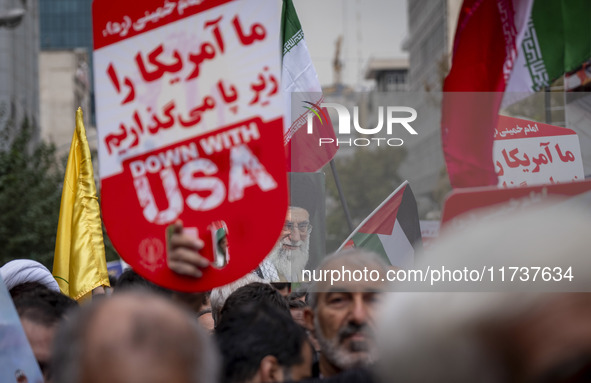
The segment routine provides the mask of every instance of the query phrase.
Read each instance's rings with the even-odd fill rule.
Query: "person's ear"
[[[320,347],[317,336],[317,332],[322,330],[315,328],[314,321],[314,316],[315,316],[314,312],[311,308],[307,307],[304,311],[304,315],[305,329],[307,330],[308,336],[314,351],[316,352],[320,351]]]
[[[284,377],[283,374],[283,370],[278,361],[276,357],[272,355],[266,355],[261,361],[259,365],[259,370],[260,382],[265,383],[282,382]]]

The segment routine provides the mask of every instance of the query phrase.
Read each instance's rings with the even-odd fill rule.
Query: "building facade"
[[[40,100],[41,104],[40,109],[41,135],[44,140],[55,143],[60,154],[68,151],[75,126],[75,113],[78,106],[83,108],[85,126],[89,124],[88,113],[90,109],[90,81],[88,71],[88,64],[87,51],[83,49],[75,49],[71,50],[61,50],[41,51],[39,60]],[[86,132],[88,136],[94,135],[96,130]],[[89,139],[89,143],[94,141]]]
[[[90,91],[90,95],[89,110],[85,111],[88,116],[88,121],[94,123],[94,110],[92,73],[93,63],[92,58],[93,46],[92,23],[92,0],[39,0],[39,11],[41,38],[40,43],[41,51],[77,51],[84,50],[86,54],[87,60]]]
[[[420,123],[417,127],[418,135],[406,141],[407,156],[399,171],[401,176],[409,181],[417,198],[421,218],[438,218],[444,197],[449,188],[441,141],[441,105],[443,81],[449,70],[455,29],[462,0],[407,0],[407,10],[409,31],[403,47],[409,54],[408,89],[415,99],[418,99],[417,110],[427,111],[420,118]]]
[[[0,0],[0,131],[7,133],[0,142],[0,148],[5,148],[10,142],[15,133],[26,119],[34,128],[34,141],[38,138],[39,105],[38,72],[39,32],[38,0]],[[10,125],[17,129],[9,129]]]
[[[92,57],[93,47],[92,24],[92,0],[39,0],[39,13],[41,37],[40,78],[42,137],[55,143],[59,152],[68,150],[75,126],[75,112],[78,107],[83,107],[84,119],[90,146],[95,146],[96,129],[94,129],[94,106],[92,88]]]

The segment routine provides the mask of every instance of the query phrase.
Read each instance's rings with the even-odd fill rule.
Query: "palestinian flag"
[[[285,94],[286,104],[286,122],[284,126],[284,142],[287,154],[287,172],[314,172],[319,170],[334,157],[338,148],[333,127],[329,118],[313,118],[313,134],[307,134],[307,115],[312,112],[316,115],[328,117],[328,113],[319,106],[323,101],[322,90],[305,42],[303,32],[293,4],[292,0],[283,0],[282,19],[283,62],[282,75],[282,88]],[[333,144],[319,144],[319,138],[333,138]]]
[[[362,248],[382,255],[391,265],[406,269],[413,267],[415,254],[422,246],[421,233],[416,201],[409,184],[406,180],[372,212],[343,243],[339,249],[351,247]]]
[[[503,104],[508,105],[548,86],[555,80],[564,74],[576,70],[591,57],[591,2],[587,0],[536,0],[533,5],[530,16],[511,77],[507,86]]]

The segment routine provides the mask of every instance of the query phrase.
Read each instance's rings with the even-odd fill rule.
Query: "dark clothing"
[[[330,377],[325,377],[321,378],[319,375],[319,367],[318,363],[314,363],[312,368],[313,378],[305,380],[299,382],[306,383],[314,383],[318,382],[325,383],[374,383],[376,382],[371,373],[367,369],[363,368],[357,368],[346,370],[337,375]]]

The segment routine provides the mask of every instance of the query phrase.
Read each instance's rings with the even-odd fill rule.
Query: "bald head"
[[[215,351],[207,336],[192,317],[186,312],[166,299],[143,292],[128,292],[114,296],[82,309],[79,316],[68,322],[59,332],[54,347],[57,356],[54,369],[57,381],[68,383],[92,383],[100,381],[135,383],[136,382],[151,383],[168,382],[190,383],[215,381],[216,373]]]

